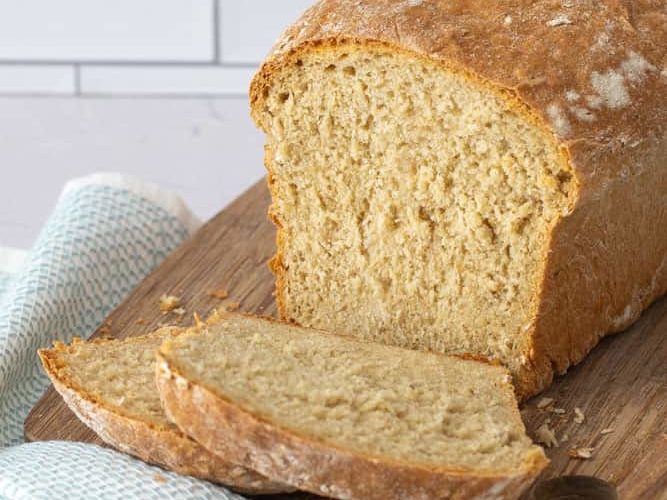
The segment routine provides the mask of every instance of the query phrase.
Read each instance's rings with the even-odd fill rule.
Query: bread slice
[[[258,473],[211,454],[168,421],[162,409],[155,383],[155,351],[164,340],[178,336],[184,329],[172,327],[161,329],[150,335],[122,340],[99,340],[87,342],[75,341],[68,346],[58,342],[52,349],[40,349],[39,355],[48,376],[71,410],[107,444],[143,460],[178,472],[224,484],[238,491],[249,493],[272,493],[290,491],[289,487],[267,479]]]
[[[663,2],[580,1],[570,10],[550,1],[462,1],[321,0],[285,33],[254,79],[251,89],[252,115],[267,137],[265,161],[273,200],[270,213],[277,226],[277,252],[272,265],[277,278],[276,297],[281,317],[305,326],[350,332],[366,339],[404,347],[448,353],[473,353],[498,359],[511,370],[519,397],[525,398],[549,385],[554,375],[580,361],[606,333],[623,331],[658,297],[667,292],[667,133],[667,79],[664,72],[667,36]]]
[[[272,478],[310,492],[341,498],[368,499],[406,498],[417,499],[458,498],[488,495],[500,498],[515,497],[547,463],[543,451],[527,438],[506,369],[481,361],[406,350],[248,316],[233,315],[198,330],[166,341],[158,351],[157,382],[166,413],[180,428],[212,452],[231,459]]]

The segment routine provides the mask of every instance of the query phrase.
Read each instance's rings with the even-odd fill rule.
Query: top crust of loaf
[[[259,125],[264,90],[271,85],[271,77],[284,66],[295,63],[303,51],[349,43],[362,47],[376,43],[441,62],[443,66],[504,94],[522,114],[530,113],[560,141],[581,185],[597,186],[620,174],[624,168],[643,167],[635,157],[641,150],[662,147],[667,124],[665,49],[667,45],[667,14],[661,1],[584,0],[572,3],[570,8],[559,2],[521,0],[490,2],[483,0],[433,0],[411,1],[381,0],[323,0],[308,10],[279,40],[252,83],[250,92],[253,115]]]

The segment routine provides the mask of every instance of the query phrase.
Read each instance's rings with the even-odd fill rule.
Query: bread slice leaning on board
[[[224,484],[240,492],[255,494],[286,492],[293,488],[270,480],[253,471],[213,455],[168,421],[162,409],[155,383],[155,352],[165,339],[178,337],[184,328],[166,327],[146,336],[119,340],[74,341],[70,346],[58,343],[52,348],[38,351],[43,365],[55,388],[61,395],[70,409],[105,442],[117,449],[146,461],[177,472]]]
[[[167,415],[184,431],[214,453],[234,461],[275,480],[316,494],[347,499],[515,498],[527,487],[548,462],[541,448],[529,441],[518,410],[509,373],[500,366],[481,361],[401,349],[245,315],[232,314],[164,342],[159,350],[156,375],[162,403]]]
[[[350,332],[363,338],[409,348],[450,353],[474,353],[497,359],[511,370],[520,399],[538,392],[583,357],[608,333],[621,331],[635,321],[646,307],[667,291],[667,28],[663,2],[606,0],[583,0],[578,2],[455,0],[322,0],[285,32],[251,83],[252,116],[267,136],[266,163],[273,201],[270,213],[278,228],[277,253],[273,261],[280,317],[302,325]]]

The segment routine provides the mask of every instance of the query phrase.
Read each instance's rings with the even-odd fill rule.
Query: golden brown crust
[[[167,414],[183,431],[192,436],[214,453],[225,456],[261,472],[267,476],[313,493],[340,498],[369,499],[411,498],[415,499],[474,498],[517,498],[548,463],[540,449],[526,457],[522,470],[509,472],[491,471],[486,474],[453,469],[433,468],[367,456],[314,440],[275,425],[239,407],[213,391],[194,381],[186,379],[169,361],[167,353],[158,352],[157,383]]]
[[[288,319],[287,314],[286,300],[287,294],[287,286],[286,271],[282,259],[285,235],[278,219],[272,211],[272,208],[269,208],[268,218],[273,222],[276,227],[276,253],[273,258],[269,261],[269,268],[274,274],[276,279],[275,288],[275,298],[277,310],[279,317],[286,320]],[[265,152],[265,164],[268,170],[267,183],[272,199],[276,199],[277,193],[273,190],[275,185],[273,172],[271,166],[271,159],[270,150],[267,145]]]
[[[59,367],[58,352],[69,348],[61,344],[51,349],[43,349],[38,352],[46,372],[56,389],[70,409],[107,444],[123,452],[137,457],[146,462],[157,465],[176,472],[224,484],[240,492],[251,494],[268,494],[291,491],[288,486],[270,480],[254,471],[219,458],[174,427],[161,425],[124,415],[98,401],[66,376]]]
[[[667,167],[667,13],[664,0],[587,0],[567,3],[544,0],[427,0],[419,1],[373,0],[325,0],[316,4],[282,36],[254,79],[250,91],[253,116],[260,127],[263,99],[275,76],[309,50],[323,50],[342,45],[358,49],[375,45],[438,62],[445,68],[466,76],[472,83],[503,95],[512,108],[554,136],[573,175],[575,187],[563,216],[555,222],[544,250],[544,270],[533,306],[535,321],[515,382],[518,396],[523,399],[548,386],[555,375],[581,360],[605,334],[625,329],[657,298],[667,292]],[[285,243],[279,227],[277,255],[272,266],[277,277],[277,302],[282,317],[286,317],[287,283],[281,259]],[[271,154],[267,149],[267,167],[271,175]]]

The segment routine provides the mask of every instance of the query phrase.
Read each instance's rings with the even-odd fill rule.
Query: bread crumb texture
[[[367,47],[362,51],[346,46],[305,52],[297,63],[275,75],[260,118],[268,135],[268,158],[273,196],[272,213],[281,230],[278,266],[284,274],[283,314],[303,325],[353,333],[362,337],[404,347],[460,353],[472,352],[497,357],[514,370],[519,370],[536,308],[537,293],[549,228],[566,207],[573,180],[551,134],[543,132],[494,93],[471,84],[463,76],[445,71],[434,63],[377,47]],[[549,113],[559,133],[569,134],[570,122],[560,104],[554,104]]]
[[[543,455],[527,436],[510,385],[504,382],[506,370],[486,363],[400,349],[312,331],[304,331],[289,325],[232,314],[228,319],[191,334],[166,342],[160,350],[171,367],[188,379],[212,390],[237,406],[279,427],[309,438],[366,455],[431,466],[453,466],[467,470],[515,470]]]
[[[238,490],[253,493],[271,493],[289,491],[289,487],[272,481],[248,469],[228,462],[207,452],[194,441],[182,434],[176,426],[169,421],[162,407],[155,381],[155,354],[165,340],[183,334],[184,328],[168,327],[144,336],[110,341],[73,342],[69,347],[59,342],[53,349],[39,351],[52,379],[72,390],[75,396],[64,396],[69,406],[109,444],[125,452],[180,473],[226,484]],[[165,482],[166,478],[156,473],[154,481]]]
[[[322,0],[284,34],[254,80],[251,91],[253,118],[267,134],[266,160],[273,199],[271,215],[278,228],[278,253],[272,264],[278,278],[277,299],[281,316],[304,325],[349,332],[369,339],[412,348],[453,353],[470,352],[495,357],[511,369],[520,398],[534,394],[584,357],[605,334],[626,329],[650,303],[667,290],[666,217],[664,208],[666,99],[665,56],[667,29],[663,2],[606,0],[485,2],[481,0],[424,1],[419,5],[390,0]]]
[[[151,422],[155,425],[176,429],[164,415],[156,388],[153,382],[155,369],[155,353],[164,340],[183,331],[178,328],[164,328],[153,334],[123,341],[99,342],[77,342],[69,346],[61,345],[52,350],[50,355],[58,372],[58,378],[86,394],[87,398],[101,403],[113,409],[120,415]]]

